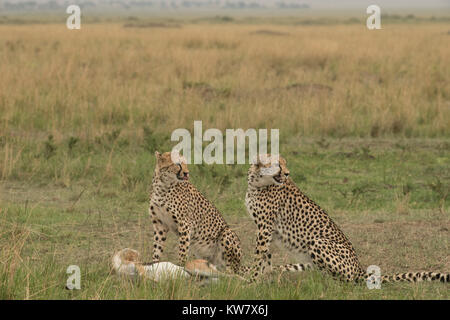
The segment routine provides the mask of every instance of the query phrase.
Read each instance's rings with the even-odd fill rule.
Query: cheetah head
[[[187,162],[185,158],[176,152],[166,152],[162,154],[157,151],[155,152],[156,160],[155,174],[159,176],[162,181],[168,184],[181,182],[189,179],[189,171],[187,167]]]
[[[249,185],[259,188],[265,187],[271,185],[280,185],[284,184],[287,180],[289,175],[289,171],[286,165],[286,160],[280,156],[278,157],[278,161],[270,155],[259,155],[257,159],[253,163],[250,167],[248,174],[248,181]]]

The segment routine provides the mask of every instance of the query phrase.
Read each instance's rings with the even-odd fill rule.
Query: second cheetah
[[[256,279],[270,264],[271,256],[269,250],[270,245],[273,241],[281,243],[299,258],[303,260],[303,264],[291,266],[290,271],[300,271],[312,267],[327,271],[336,277],[346,281],[353,281],[368,280],[371,275],[365,272],[361,266],[352,244],[324,210],[302,193],[289,176],[289,172],[285,159],[279,156],[276,162],[270,155],[260,155],[248,172],[248,187],[246,197],[246,205],[248,212],[257,226],[257,243],[255,253],[255,265],[251,280]],[[449,273],[424,272],[410,272],[391,275],[383,275],[380,281],[385,282],[434,280],[444,282],[450,282],[450,277]],[[375,280],[371,277],[371,281]]]

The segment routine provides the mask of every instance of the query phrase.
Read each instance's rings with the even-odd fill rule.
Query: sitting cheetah
[[[281,243],[298,257],[303,260],[303,264],[291,266],[290,271],[302,270],[312,267],[327,271],[336,277],[346,281],[356,281],[367,280],[370,275],[365,272],[360,264],[352,244],[325,211],[303,194],[290,178],[285,159],[278,157],[278,161],[269,155],[260,155],[248,171],[248,187],[246,197],[246,205],[248,212],[257,226],[257,243],[255,253],[255,268],[252,275],[252,281],[268,266],[270,269],[270,258],[269,247],[272,241]],[[403,273],[391,275],[385,275],[380,278],[382,282],[437,280],[444,282],[449,282],[450,275],[445,273],[423,272]]]
[[[227,271],[232,271],[238,274],[241,272],[240,264],[242,255],[240,239],[229,227],[216,207],[203,196],[189,181],[189,172],[184,157],[176,153],[167,152],[163,154],[156,152],[156,165],[152,182],[152,190],[150,197],[149,213],[153,219],[154,237],[153,262],[158,262],[169,230],[174,231],[179,237],[179,263],[184,266],[190,248],[199,257],[207,260],[219,267],[225,266]]]

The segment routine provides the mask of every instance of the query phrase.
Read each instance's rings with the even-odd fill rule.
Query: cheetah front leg
[[[255,264],[253,273],[251,277],[251,281],[254,281],[260,274],[264,273],[266,266],[271,267],[271,255],[269,251],[270,244],[272,240],[273,227],[271,221],[264,222],[262,221],[257,222],[258,228],[255,253]]]
[[[192,229],[190,224],[188,223],[180,223],[178,227],[179,239],[179,261],[181,266],[184,266],[186,262],[189,249],[190,246],[191,232]]]
[[[161,220],[157,218],[154,206],[151,206],[149,210],[150,216],[151,214],[152,219],[154,234],[153,254],[152,259],[153,262],[159,262],[164,248],[164,244],[166,240],[167,236],[168,228],[163,224]]]

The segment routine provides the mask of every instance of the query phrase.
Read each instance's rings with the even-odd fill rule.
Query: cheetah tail
[[[278,272],[299,272],[314,268],[313,267],[312,263],[307,263],[303,264],[299,263],[301,264],[290,264],[278,265],[273,267],[273,271]],[[244,275],[248,274],[253,270],[249,267],[245,266],[241,266],[239,272],[240,275]]]
[[[286,271],[291,272],[297,272],[304,271],[308,269],[312,269],[313,265],[310,263],[306,263],[302,264],[287,264],[276,266],[274,268],[275,271],[284,272]]]
[[[314,268],[312,267],[314,266],[310,263],[307,263],[303,264],[287,264],[274,266],[272,270],[273,271],[281,273],[284,272],[299,272]],[[251,267],[245,266],[240,266],[239,273],[238,271],[237,276],[242,277],[248,276],[251,272],[253,270]]]
[[[236,273],[242,276],[248,274],[251,270],[251,268],[247,266],[240,266],[240,268],[238,272]]]
[[[407,281],[411,282],[430,281],[439,281],[443,283],[450,283],[450,273],[424,272],[409,272],[407,273],[400,273],[389,275],[380,276],[382,283],[393,282]]]
[[[381,275],[381,283],[396,282],[402,282],[406,281],[410,282],[433,281],[439,281],[443,283],[450,283],[450,273],[424,272],[408,272],[406,273],[399,273],[388,275]],[[361,273],[357,280],[362,281],[371,281],[375,282],[376,280],[372,275],[365,272],[361,272]]]

